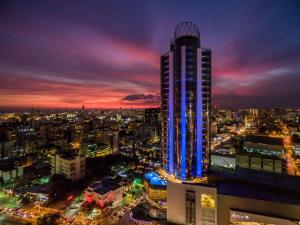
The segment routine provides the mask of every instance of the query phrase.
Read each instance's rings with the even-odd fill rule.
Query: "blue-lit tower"
[[[186,181],[205,176],[207,172],[209,164],[210,134],[211,85],[211,51],[202,47],[200,43],[200,34],[196,25],[190,22],[182,22],[176,26],[174,34],[174,39],[172,39],[169,52],[161,56],[161,106],[162,128],[162,160],[164,169],[169,175],[174,175],[179,179]]]

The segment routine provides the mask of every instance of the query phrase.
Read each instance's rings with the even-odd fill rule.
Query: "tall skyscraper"
[[[173,39],[171,41],[169,52],[161,56],[161,105],[162,127],[162,160],[164,169],[168,174],[173,175],[182,180],[191,180],[205,176],[209,165],[210,133],[211,86],[211,51],[201,47],[200,40],[200,32],[196,25],[190,22],[182,22],[176,26]]]

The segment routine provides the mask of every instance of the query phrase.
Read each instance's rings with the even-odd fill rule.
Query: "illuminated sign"
[[[239,225],[245,224],[254,225],[295,225],[295,223],[293,220],[283,219],[275,217],[267,216],[258,214],[242,212],[243,211],[231,210],[230,213],[230,224]]]
[[[231,215],[231,218],[239,220],[243,220],[243,221],[251,219],[250,218],[250,216],[246,214],[238,214],[235,212],[234,211]]]

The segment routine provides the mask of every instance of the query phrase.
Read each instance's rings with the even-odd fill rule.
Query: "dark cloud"
[[[131,94],[133,95],[128,95],[123,98],[123,100],[128,101],[142,101],[140,100],[147,102],[158,101],[160,100],[160,96],[158,96],[150,94],[146,95],[148,94]]]

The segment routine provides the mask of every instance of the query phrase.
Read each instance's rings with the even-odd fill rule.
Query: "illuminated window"
[[[214,225],[216,224],[215,217],[215,199],[213,195],[207,194],[201,194],[201,224],[204,225]]]
[[[204,208],[215,208],[215,200],[213,196],[214,195],[205,194],[201,194],[201,206]]]

